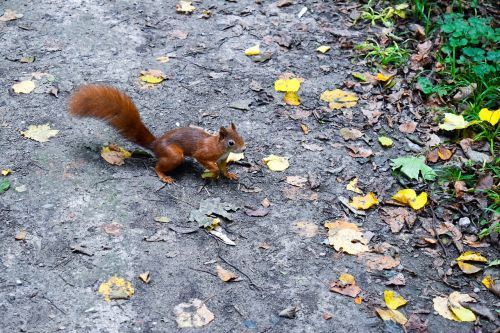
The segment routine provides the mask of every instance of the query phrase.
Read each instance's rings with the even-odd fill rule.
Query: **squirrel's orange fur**
[[[244,141],[237,131],[233,123],[227,127],[221,127],[218,134],[212,135],[202,129],[193,127],[178,128],[167,132],[159,138],[155,137],[143,123],[137,109],[130,97],[113,87],[101,85],[87,85],[82,87],[71,96],[69,104],[69,113],[74,116],[81,117],[94,117],[105,121],[115,128],[127,139],[145,148],[153,151],[158,160],[155,169],[157,174],[161,180],[167,183],[173,182],[172,178],[165,174],[177,167],[183,162],[185,155],[195,159],[212,173],[214,177],[218,177],[220,173],[232,180],[238,179],[237,175],[228,172],[226,160],[227,156],[230,152],[239,152],[244,150],[245,146]]]

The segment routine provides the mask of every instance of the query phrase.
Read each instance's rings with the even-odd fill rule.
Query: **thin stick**
[[[432,214],[432,227],[438,242],[443,250],[444,254],[445,254],[445,258],[448,257],[448,253],[437,232],[436,227],[436,216],[434,212],[433,205],[431,204],[430,206]]]

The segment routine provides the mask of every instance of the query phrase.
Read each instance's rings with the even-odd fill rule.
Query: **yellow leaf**
[[[244,153],[236,153],[230,152],[226,160],[227,163],[240,161],[241,160],[245,158]]]
[[[467,128],[470,124],[469,122],[464,119],[462,115],[457,115],[450,113],[445,113],[445,117],[443,122],[444,123],[439,125],[439,129],[440,128],[447,131],[451,131],[457,129],[462,129]]]
[[[346,187],[347,190],[360,194],[364,193],[357,187],[358,178],[356,177],[350,181]]]
[[[487,276],[481,281],[484,286],[488,289],[492,289],[491,288],[493,285],[493,280],[492,276],[489,275]]]
[[[466,294],[462,294],[458,292],[453,292],[447,297],[436,297],[433,299],[434,309],[442,316],[447,319],[462,322],[467,322],[477,320],[473,312],[463,307],[462,307],[460,303],[475,302],[475,300]]]
[[[375,309],[378,315],[385,321],[391,320],[401,325],[405,325],[407,321],[407,318],[402,313],[397,310],[388,309],[388,310],[377,308]]]
[[[500,109],[499,109],[495,111],[491,111],[487,108],[484,108],[480,110],[479,115],[480,120],[489,122],[490,124],[494,126],[499,122],[500,118]]]
[[[163,72],[159,70],[149,70],[145,71],[141,71],[141,73],[140,80],[144,82],[152,84],[156,84],[160,83],[165,80],[165,76]]]
[[[379,203],[379,202],[374,193],[370,192],[364,196],[357,196],[353,197],[352,202],[349,203],[351,206],[357,209],[361,209],[365,210]]]
[[[46,142],[50,140],[48,139],[56,135],[59,131],[50,129],[49,123],[44,125],[30,125],[26,131],[20,133],[27,138],[40,142]]]
[[[324,54],[325,53],[329,51],[330,50],[330,46],[324,45],[319,46],[316,50],[317,51]]]
[[[213,218],[211,224],[205,227],[206,230],[209,231],[213,230],[220,226],[220,219],[218,218]]]
[[[166,63],[170,60],[168,56],[160,56],[155,59],[155,60],[161,63]]]
[[[113,276],[107,281],[102,283],[99,287],[98,292],[103,295],[104,299],[108,302],[113,299],[129,299],[134,293],[134,289],[131,282],[127,281],[124,279],[119,277]]]
[[[282,171],[286,170],[289,166],[288,158],[280,156],[274,155],[269,155],[263,159],[263,163],[272,171]]]
[[[329,90],[323,92],[320,96],[321,101],[329,102],[329,108],[332,109],[349,108],[354,106],[357,104],[358,98],[355,93],[343,91],[339,89]]]
[[[3,169],[1,172],[2,175],[5,176],[9,175],[12,171],[11,169]]]
[[[110,164],[115,165],[122,165],[124,164],[124,160],[131,157],[131,153],[123,148],[115,144],[111,144],[108,146],[106,146],[102,148],[101,152],[101,156],[104,160]]]
[[[380,136],[378,139],[380,144],[385,147],[391,147],[393,144],[393,140],[391,138],[384,136]]]
[[[387,75],[382,74],[384,73],[378,73],[375,77],[377,81],[385,82],[391,79],[392,79],[393,76]]]
[[[345,284],[352,284],[352,285],[356,284],[355,278],[350,274],[344,273],[339,276],[339,281],[340,281]]]
[[[150,272],[148,271],[146,272],[145,272],[139,275],[138,278],[143,282],[147,284],[150,282],[151,278],[150,276]]]
[[[245,50],[245,52],[244,52],[246,56],[251,56],[260,55],[261,51],[260,52],[260,48],[258,44]]]
[[[426,192],[421,192],[417,197],[411,200],[410,199],[409,206],[415,210],[421,209],[422,208],[427,204],[428,196]]]
[[[280,79],[276,81],[275,82],[274,87],[276,91],[281,92],[297,92],[300,88],[300,82],[297,78],[293,78],[291,79]]]
[[[206,170],[201,174],[201,178],[203,179],[207,179],[214,178],[214,174],[211,172],[207,170]]]
[[[395,310],[401,306],[406,304],[408,302],[401,296],[395,296],[394,291],[390,290],[385,290],[384,293],[384,300],[388,308]]]
[[[27,80],[13,85],[12,87],[15,93],[19,94],[23,93],[24,94],[28,94],[32,92],[35,88],[35,83],[32,81]]]
[[[488,260],[478,252],[471,251],[467,251],[463,253],[460,256],[454,260],[459,261],[470,261],[486,263],[488,262]]]
[[[181,0],[176,6],[176,10],[177,12],[186,14],[191,13],[196,9],[193,5],[192,7],[192,2],[188,1],[183,1]]]
[[[364,238],[363,234],[355,224],[340,220],[333,222],[326,222],[325,227],[329,229],[328,232],[328,240],[329,244],[333,246],[336,251],[343,252],[350,254],[357,254],[369,251],[369,247],[367,246],[368,240]]]
[[[357,296],[354,300],[355,304],[359,304],[358,305],[362,303],[363,299],[361,296]]]
[[[296,92],[286,92],[284,96],[283,100],[286,104],[294,106],[300,105],[300,98],[297,94]]]
[[[482,270],[482,268],[478,267],[468,263],[461,261],[457,261],[457,263],[460,269],[461,270],[466,274],[473,274],[478,272]]]
[[[413,208],[414,210],[418,210],[426,205],[428,197],[426,192],[422,192],[417,196],[415,191],[412,189],[404,189],[397,192],[392,198],[392,199],[401,203],[406,204]]]

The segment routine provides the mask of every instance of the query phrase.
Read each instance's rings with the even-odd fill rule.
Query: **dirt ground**
[[[0,23],[0,168],[10,168],[12,188],[0,196],[0,332],[178,332],[173,307],[194,298],[203,300],[215,318],[207,327],[182,331],[221,332],[404,332],[400,325],[379,319],[374,309],[383,303],[383,290],[395,289],[409,301],[402,312],[427,320],[428,332],[474,332],[474,324],[453,322],[436,314],[432,307],[432,297],[458,290],[476,295],[482,305],[492,306],[499,301],[474,278],[465,278],[456,270],[445,284],[435,269],[435,260],[445,260],[444,271],[459,253],[451,245],[444,259],[438,245],[430,250],[413,246],[414,229],[394,234],[380,218],[378,207],[367,211],[367,216],[355,216],[338,201],[339,196],[353,197],[344,185],[356,175],[365,189],[387,198],[401,188],[391,173],[388,159],[414,153],[415,146],[383,121],[368,127],[361,110],[370,107],[370,100],[362,98],[351,110],[330,112],[318,98],[323,90],[339,88],[352,71],[368,70],[354,60],[353,50],[340,48],[341,40],[363,41],[369,32],[349,24],[349,3],[306,0],[279,9],[274,1],[240,0],[236,2],[211,0],[193,3],[197,9],[191,16],[175,13],[175,1],[6,1],[0,3],[0,12],[8,8],[23,14],[21,19]],[[133,98],[150,130],[157,135],[176,126],[198,125],[213,131],[234,121],[248,144],[244,162],[230,167],[241,177],[238,182],[202,180],[202,167],[190,160],[173,173],[176,183],[164,187],[154,173],[154,158],[131,158],[122,166],[110,166],[98,155],[102,146],[114,142],[132,151],[137,148],[99,121],[69,118],[66,105],[71,92],[84,83],[105,83],[120,88]],[[369,271],[361,258],[337,252],[323,242],[328,235],[323,222],[344,217],[373,233],[370,245],[390,243],[400,264],[392,269]],[[209,197],[240,206],[232,222],[223,220],[223,228],[237,246],[227,246],[188,220],[191,211]],[[302,100],[300,107],[286,106],[272,84],[285,71],[304,78],[299,94]],[[132,281],[136,293],[128,300],[104,301],[98,286],[113,275]],[[338,130],[343,127],[358,127],[367,137],[353,145],[373,149],[375,156],[360,159],[349,156]],[[363,303],[357,305],[352,298],[329,291],[329,283],[345,272],[353,274],[362,290]],[[48,124],[60,132],[47,143],[39,143],[20,136],[29,125]],[[45,80],[30,94],[15,94],[10,87],[18,81],[31,78],[34,72],[49,73],[55,79]],[[169,79],[153,88],[145,88],[138,79],[142,69],[161,69]],[[288,157],[291,165],[285,172],[271,172],[259,162],[269,153]],[[245,49],[257,43],[273,56],[268,61],[256,62],[243,54]],[[216,263],[242,277],[242,282],[224,283],[214,274]],[[250,207],[258,208],[265,197],[271,202],[267,217],[251,217],[244,213]],[[380,133],[390,133],[395,140],[395,148],[385,151],[375,140]],[[286,184],[285,176],[303,176],[309,180],[303,189]],[[295,229],[300,220],[316,225],[318,231],[309,236]],[[386,282],[400,272],[406,278],[406,286],[386,286]],[[402,109],[401,121],[418,121],[412,106]],[[299,308],[295,318],[279,317],[280,312],[291,305]],[[314,50],[323,43],[333,47],[323,56]],[[149,270],[151,283],[140,282],[138,275]],[[483,332],[492,331],[494,324],[481,319]],[[173,221],[166,224],[153,221],[156,216],[167,216]],[[154,58],[169,54],[170,61],[160,64]],[[24,240],[14,240],[21,230],[28,231]],[[33,56],[33,63],[20,63],[19,58]],[[212,12],[210,18],[201,18],[203,8]],[[308,126],[311,132],[305,136],[299,124]],[[301,18],[297,16],[303,7],[309,9]],[[333,316],[329,321],[322,317],[327,311]],[[25,184],[25,193],[13,190]],[[57,87],[58,97],[49,92]]]

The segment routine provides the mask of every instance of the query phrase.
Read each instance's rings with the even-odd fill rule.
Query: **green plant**
[[[385,67],[391,65],[396,67],[400,67],[407,62],[409,57],[409,53],[407,49],[401,48],[395,41],[391,46],[385,47],[381,46],[375,41],[370,41],[368,40],[364,42],[355,46],[355,50],[365,55],[365,59],[369,59],[373,63],[378,63]]]
[[[371,25],[376,25],[377,21],[380,21],[384,26],[389,27],[393,26],[395,18],[406,18],[406,9],[410,6],[405,3],[393,6],[389,6],[385,8],[380,11],[376,11],[373,7],[371,1],[366,5],[364,6],[360,18],[371,21]]]
[[[422,22],[423,24],[426,35],[432,30],[433,24],[431,17],[432,12],[434,5],[432,2],[425,0],[414,0],[412,5],[413,17],[417,20]]]

